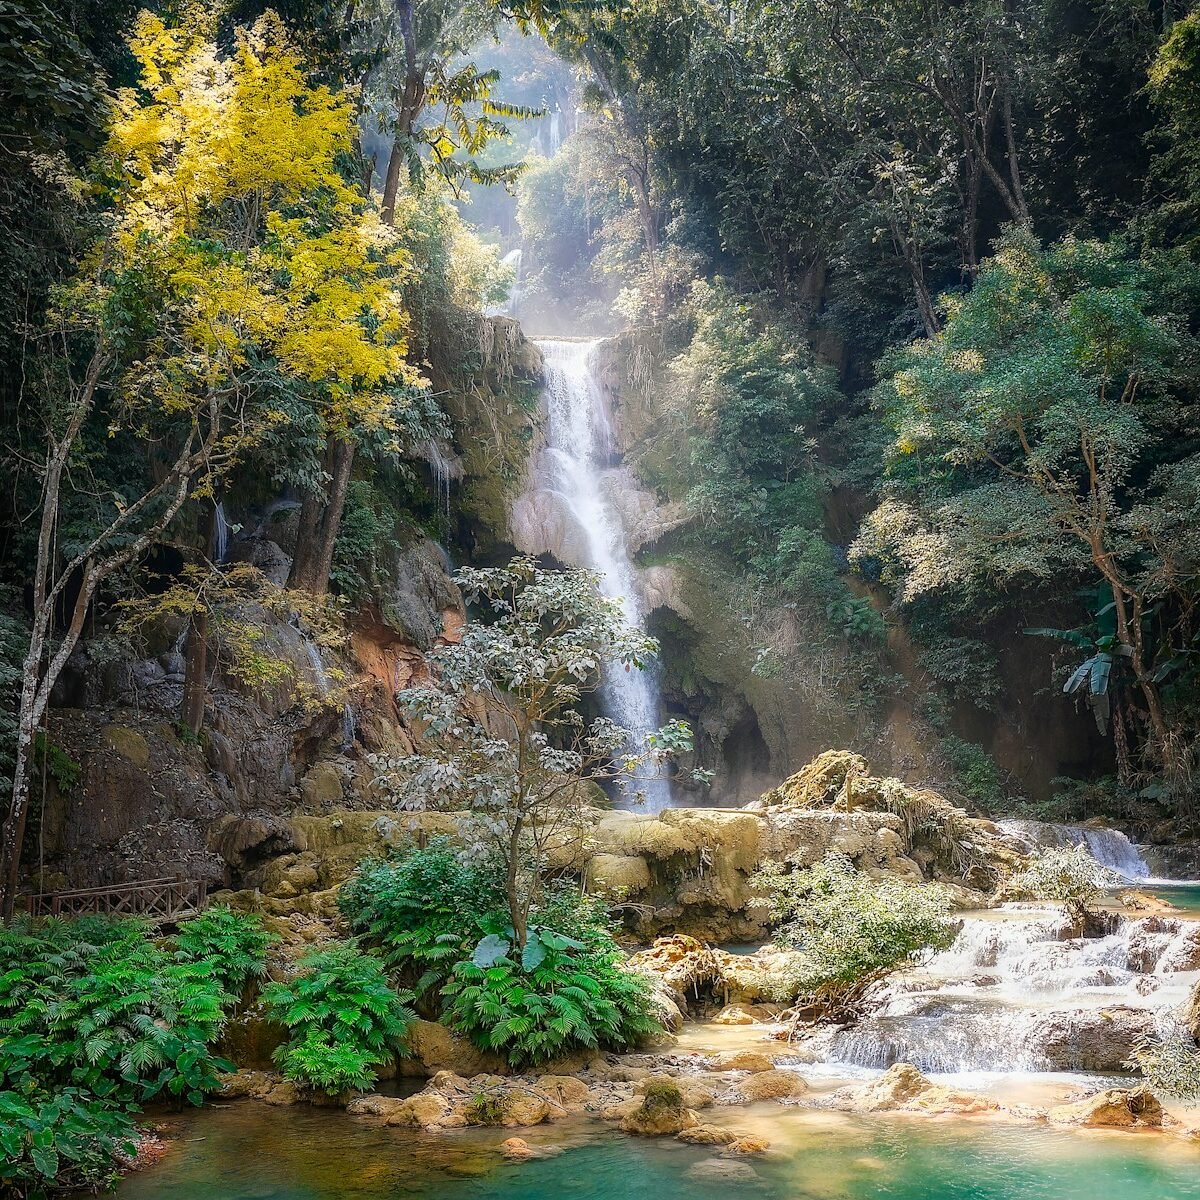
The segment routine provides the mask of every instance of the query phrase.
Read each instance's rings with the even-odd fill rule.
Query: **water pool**
[[[771,1137],[774,1149],[766,1155],[732,1160],[672,1141],[630,1139],[596,1125],[558,1126],[519,1131],[532,1145],[559,1152],[520,1165],[503,1162],[496,1148],[509,1131],[482,1130],[438,1136],[385,1128],[329,1110],[275,1109],[250,1103],[211,1109],[180,1120],[171,1149],[161,1163],[125,1180],[118,1189],[119,1200],[381,1200],[405,1197],[472,1200],[658,1200],[679,1194],[693,1200],[725,1200],[739,1196],[776,1200],[1179,1200],[1200,1197],[1200,1146],[1152,1135],[1066,1132],[1037,1127],[890,1117],[850,1117],[821,1111],[773,1110],[767,1117],[743,1110],[727,1124]]]

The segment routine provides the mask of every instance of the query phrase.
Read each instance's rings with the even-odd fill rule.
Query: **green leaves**
[[[412,1015],[389,983],[381,960],[362,951],[354,942],[334,943],[308,953],[299,963],[299,973],[289,981],[270,984],[263,992],[264,1005],[272,1018],[289,1028],[289,1040],[277,1050],[274,1058],[287,1078],[329,1094],[366,1089],[377,1077],[374,1068],[394,1058],[401,1049]]]
[[[647,980],[623,970],[621,954],[609,931],[589,905],[562,893],[552,897],[543,919],[557,918],[580,936],[572,937],[540,924],[531,924],[519,963],[509,956],[512,937],[490,934],[481,940],[472,957],[458,964],[443,991],[448,1004],[442,1020],[483,1047],[503,1053],[514,1068],[523,1069],[576,1049],[597,1047],[626,1048],[659,1027],[651,1016]]]
[[[799,952],[793,985],[798,993],[812,995],[820,991],[852,988],[898,968],[928,949],[945,949],[953,940],[957,928],[949,919],[951,895],[939,885],[910,883],[893,878],[872,879],[854,869],[848,858],[833,853],[811,868],[787,873],[773,865],[755,875],[755,882],[770,903],[776,942]]]

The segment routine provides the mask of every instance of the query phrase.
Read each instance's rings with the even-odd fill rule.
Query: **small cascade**
[[[1004,906],[985,917],[966,918],[953,946],[890,985],[880,1009],[856,1025],[831,1034],[824,1049],[832,1062],[880,1070],[900,1061],[936,1073],[1089,1071],[1120,1072],[1131,1047],[1185,1000],[1200,969],[1200,923],[1157,917],[1122,919],[1106,937],[1081,938],[1064,912],[1029,912],[1021,906]]]
[[[597,342],[551,339],[537,340],[545,362],[548,418],[547,446],[540,457],[538,467],[541,489],[553,495],[577,534],[562,555],[574,564],[598,571],[602,594],[620,601],[630,625],[644,630],[645,618],[634,568],[618,512],[604,488],[604,468],[613,456],[613,436],[605,401],[591,364]],[[629,732],[628,748],[631,753],[644,753],[645,736],[659,727],[661,702],[654,669],[626,670],[615,664],[607,673],[602,695],[607,714]],[[670,781],[648,770],[634,782],[649,811],[658,811],[672,803]]]
[[[213,559],[218,565],[227,562],[230,536],[229,526],[224,508],[223,502],[219,502],[215,505],[213,521]]]
[[[451,455],[447,455],[436,439],[430,438],[425,443],[423,456],[430,465],[433,471],[439,504],[439,509],[444,517],[449,518],[450,514],[451,482],[462,477],[462,465]]]
[[[508,299],[502,310],[506,314],[511,315],[515,312],[523,294],[522,284],[523,248],[517,247],[505,254],[501,260],[501,265],[513,268],[514,272],[513,282],[509,290]]]
[[[323,697],[327,697],[332,689],[319,649],[314,641],[301,630],[300,636],[315,677],[319,694]],[[353,748],[356,731],[356,725],[352,707],[348,700],[343,702],[342,713],[342,738],[341,751],[346,752]]]
[[[549,126],[547,143],[548,157],[553,157],[558,151],[562,142],[562,113],[557,109],[549,116]]]
[[[1113,829],[1080,825],[1051,823],[1028,820],[1007,819],[997,822],[1001,829],[1024,843],[1031,849],[1064,848],[1086,845],[1096,861],[1129,880],[1144,879],[1150,877],[1150,870],[1139,850],[1124,833]]]

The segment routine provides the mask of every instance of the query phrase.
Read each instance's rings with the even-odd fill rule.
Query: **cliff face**
[[[278,682],[251,686],[227,671],[218,633],[212,635],[205,725],[198,738],[179,731],[183,682],[183,626],[167,618],[148,632],[137,658],[115,653],[110,620],[100,613],[91,638],[82,642],[58,688],[47,731],[52,752],[35,787],[24,863],[32,886],[47,890],[178,875],[206,879],[213,887],[240,886],[244,876],[291,846],[290,822],[296,816],[370,804],[371,752],[405,753],[413,743],[394,693],[423,678],[426,651],[457,636],[465,615],[447,552],[404,519],[375,548],[364,591],[347,617],[345,647],[336,651],[318,648],[292,621],[265,609],[248,608],[237,616],[256,631],[256,651],[277,667]],[[449,370],[430,369],[452,422],[453,437],[428,450],[431,491],[444,469],[454,486],[442,520],[475,551],[503,553],[509,544],[508,505],[534,434],[539,355],[513,320],[497,318],[479,322],[472,355]],[[229,561],[253,564],[277,585],[286,582],[297,535],[297,504],[281,496],[261,505],[226,504],[232,529]]]

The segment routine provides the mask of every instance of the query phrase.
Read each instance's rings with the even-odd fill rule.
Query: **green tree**
[[[901,599],[982,579],[995,586],[1038,580],[1077,583],[1095,571],[1111,596],[1118,656],[1127,657],[1141,705],[1148,762],[1180,774],[1190,753],[1164,706],[1160,671],[1178,650],[1180,607],[1189,608],[1187,563],[1197,555],[1195,464],[1179,434],[1188,424],[1197,347],[1187,321],[1200,279],[1184,259],[1155,256],[1137,258],[1123,244],[1068,240],[1045,247],[1028,233],[1013,233],[984,265],[974,290],[951,306],[949,321],[937,337],[903,348],[890,359],[876,398],[894,435],[891,496],[869,519],[854,552],[861,562],[878,552],[897,566]]]
[[[540,897],[548,852],[574,835],[578,816],[597,780],[615,779],[632,786],[641,763],[687,747],[691,731],[676,722],[662,728],[636,753],[627,752],[628,733],[604,717],[587,722],[579,710],[584,696],[600,687],[603,669],[641,669],[656,649],[655,641],[628,625],[620,601],[601,597],[595,573],[583,570],[545,571],[532,559],[516,558],[503,568],[463,568],[456,577],[469,601],[482,607],[481,619],[467,623],[458,642],[435,650],[430,656],[435,680],[400,694],[400,701],[419,719],[423,732],[416,754],[398,759],[375,757],[376,780],[403,808],[431,807],[470,811],[480,847],[500,862],[512,939],[519,952],[527,943],[530,910]]]

